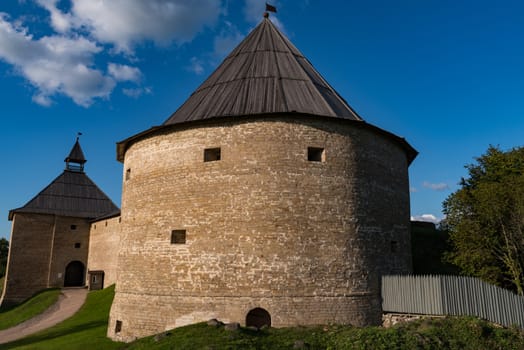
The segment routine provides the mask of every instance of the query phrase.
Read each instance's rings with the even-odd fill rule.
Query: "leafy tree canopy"
[[[486,281],[500,286],[512,289],[521,295],[523,294],[524,266],[524,147],[503,151],[491,145],[485,154],[475,159],[476,163],[467,165],[468,177],[461,180],[461,188],[447,198],[443,204],[453,250],[446,256],[448,260],[459,267],[464,274],[481,278]]]

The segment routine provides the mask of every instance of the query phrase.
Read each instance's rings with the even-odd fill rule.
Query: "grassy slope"
[[[8,328],[23,322],[43,312],[57,301],[60,293],[60,289],[51,289],[39,293],[25,302],[15,307],[0,313],[0,330]]]
[[[122,348],[122,344],[113,342],[106,338],[106,334],[109,311],[114,295],[114,286],[101,291],[90,292],[84,306],[71,318],[51,328],[20,340],[1,346],[2,349],[28,349],[49,350],[64,349],[70,350],[79,349],[97,349],[101,350]]]
[[[405,350],[424,349],[469,350],[524,349],[524,334],[519,330],[498,328],[486,322],[471,318],[446,318],[435,320],[420,320],[387,329],[377,327],[357,328],[343,326],[301,327],[276,329],[272,328],[259,331],[243,328],[237,331],[227,331],[222,327],[212,327],[204,323],[178,328],[155,340],[155,337],[144,338],[129,344],[115,343],[106,338],[107,320],[114,293],[113,287],[108,289],[89,293],[86,303],[76,315],[63,323],[43,332],[12,343],[0,346],[1,349],[65,349],[63,350],[86,349],[109,350],[114,349],[143,350],[168,349],[236,349],[247,350],[251,349],[268,350],[292,349],[296,340],[303,341],[309,345],[309,349],[350,349],[364,350],[397,349]]]
[[[152,337],[139,340],[129,345],[126,349],[133,350],[178,349],[216,349],[269,350],[292,349],[296,341],[302,341],[306,343],[308,349],[387,350],[393,349],[406,350],[425,349],[450,350],[491,350],[524,349],[524,341],[523,334],[516,330],[497,328],[485,322],[472,318],[448,318],[444,319],[417,321],[388,329],[376,327],[358,328],[343,326],[333,326],[302,328],[270,329],[255,331],[243,328],[234,332],[228,332],[222,327],[217,328],[208,326],[203,323],[176,329],[157,341]]]

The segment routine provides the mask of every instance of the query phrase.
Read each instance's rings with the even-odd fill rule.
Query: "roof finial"
[[[77,136],[76,141],[79,141],[79,138],[82,134],[82,132],[77,132]]]
[[[263,15],[264,18],[268,18],[269,16],[269,12],[271,12],[276,13],[277,11],[276,7],[271,5],[266,2],[266,9]]]

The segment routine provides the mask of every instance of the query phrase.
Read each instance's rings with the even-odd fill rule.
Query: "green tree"
[[[447,259],[461,269],[462,273],[480,278],[490,283],[511,289],[523,296],[524,267],[524,147],[512,149],[504,152],[497,147],[490,146],[485,154],[477,158],[475,163],[466,166],[468,177],[461,180],[461,188],[447,198],[443,204],[453,250],[447,254]]]
[[[9,242],[5,238],[1,238],[0,241],[0,278],[2,278],[5,274],[7,263],[9,246]]]

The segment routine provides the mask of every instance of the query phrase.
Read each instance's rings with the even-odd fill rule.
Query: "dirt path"
[[[20,339],[29,335],[53,326],[61,322],[75,314],[83,304],[87,295],[87,289],[83,288],[72,288],[70,289],[62,289],[61,293],[57,302],[41,314],[18,325],[8,329],[0,331],[0,344],[11,342]]]

